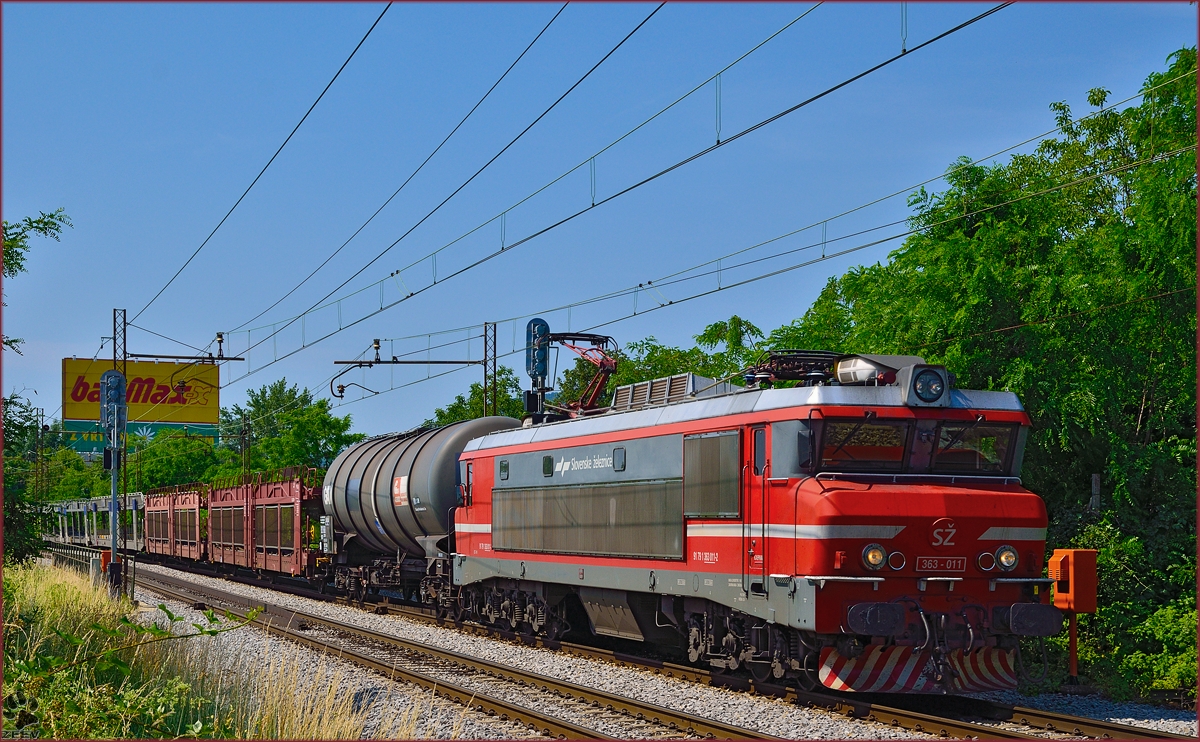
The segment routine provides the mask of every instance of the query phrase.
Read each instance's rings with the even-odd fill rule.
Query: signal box
[[[1095,613],[1097,605],[1097,551],[1088,549],[1055,549],[1048,565],[1048,577],[1054,581],[1053,605],[1062,610],[1074,613]]]

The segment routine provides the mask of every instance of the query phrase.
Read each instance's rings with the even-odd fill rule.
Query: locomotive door
[[[743,590],[752,597],[765,598],[767,594],[768,529],[767,480],[769,476],[768,443],[768,430],[765,425],[752,427],[744,438],[746,442],[743,466],[742,526],[743,538]]]

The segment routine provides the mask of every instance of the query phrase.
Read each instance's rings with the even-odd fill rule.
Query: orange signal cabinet
[[[1055,549],[1048,565],[1048,577],[1054,581],[1053,605],[1062,610],[1077,613],[1095,613],[1097,605],[1097,551],[1088,549]]]

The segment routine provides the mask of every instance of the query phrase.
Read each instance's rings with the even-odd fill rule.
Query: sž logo
[[[937,520],[932,524],[929,532],[931,545],[935,547],[951,546],[955,546],[955,535],[957,531],[955,524],[950,518],[942,518]]]

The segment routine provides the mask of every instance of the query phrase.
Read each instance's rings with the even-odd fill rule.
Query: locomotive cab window
[[[1010,424],[990,424],[982,421],[945,421],[939,426],[933,458],[932,472],[937,473],[956,473],[971,472],[986,475],[999,475],[1008,471],[1017,426]]]
[[[468,462],[466,465],[466,471],[464,487],[464,505],[470,506],[472,504],[473,488],[473,462]]]
[[[826,419],[820,449],[820,466],[823,470],[841,472],[902,472],[905,467],[908,435],[911,424],[906,421],[881,420],[873,416],[854,419]]]
[[[739,459],[740,437],[737,431],[722,432],[684,437],[684,515],[691,518],[735,518],[739,516],[740,475],[741,471]]]
[[[755,475],[759,476],[763,474],[766,466],[766,428],[756,428],[752,431],[754,448],[753,453],[753,466]]]

